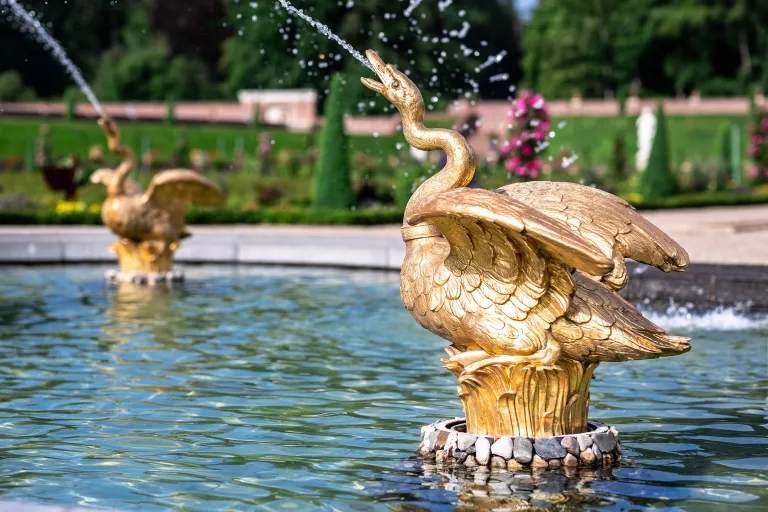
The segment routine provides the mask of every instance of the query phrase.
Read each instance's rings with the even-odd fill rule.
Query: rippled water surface
[[[422,424],[462,414],[453,378],[439,363],[444,342],[416,325],[399,303],[397,274],[251,268],[192,267],[185,287],[171,291],[105,287],[100,267],[0,267],[0,500],[148,510],[175,508],[190,510],[398,510],[507,509],[528,504],[556,510],[759,510],[768,507],[768,441],[766,437],[766,368],[768,327],[761,321],[740,321],[734,331],[727,315],[697,331],[697,319],[668,319],[677,333],[694,336],[691,353],[662,360],[602,365],[593,384],[591,417],[618,426],[627,462],[611,472],[555,472],[484,475],[436,474],[413,457]]]

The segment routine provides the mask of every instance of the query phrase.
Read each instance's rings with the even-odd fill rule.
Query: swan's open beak
[[[374,50],[367,50],[366,55],[376,74],[379,78],[383,80],[383,76],[386,71],[386,65]],[[384,84],[368,78],[361,78],[361,82],[367,87],[377,93],[383,94],[386,89]]]

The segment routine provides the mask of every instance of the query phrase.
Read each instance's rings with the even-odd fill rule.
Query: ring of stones
[[[523,436],[476,436],[466,432],[466,421],[463,417],[449,420],[444,420],[422,427],[422,440],[418,450],[419,455],[425,459],[434,460],[438,466],[487,467],[514,470],[527,466],[543,468],[576,467],[611,467],[620,461],[622,452],[616,429],[598,421],[588,421],[588,432],[561,436],[532,438]]]

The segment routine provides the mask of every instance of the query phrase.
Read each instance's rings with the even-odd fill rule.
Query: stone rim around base
[[[580,467],[612,467],[621,460],[622,451],[616,429],[598,421],[588,421],[588,432],[558,436],[533,438],[522,436],[477,436],[466,433],[466,418],[456,418],[449,420],[444,420],[422,427],[422,441],[418,449],[419,457],[435,461],[436,466],[457,466],[469,468],[482,467],[516,470],[525,467],[541,468]]]
[[[105,272],[105,279],[110,283],[124,283],[145,286],[170,285],[184,282],[184,271],[175,269],[168,272],[147,273],[139,272],[125,272],[117,270],[109,270]]]

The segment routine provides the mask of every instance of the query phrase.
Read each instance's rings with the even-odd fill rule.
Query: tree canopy
[[[376,49],[385,60],[408,72],[421,87],[429,107],[439,107],[457,97],[507,98],[522,77],[526,85],[552,99],[578,93],[586,97],[623,96],[634,90],[647,96],[688,94],[695,89],[705,96],[747,94],[756,85],[768,90],[768,1],[757,0],[540,0],[527,23],[521,24],[509,0],[435,0],[387,2],[372,0],[294,0],[295,5],[348,41],[357,50]],[[232,98],[239,89],[312,87],[325,96],[331,74],[343,71],[350,79],[346,92],[352,112],[382,112],[388,108],[384,99],[372,94],[351,78],[370,73],[343,49],[304,21],[288,13],[276,0],[137,0],[116,2],[23,0],[22,4],[47,26],[104,100],[186,100]],[[16,72],[5,76],[6,96],[56,98],[73,84],[43,47],[28,35],[11,28],[15,23],[3,14],[0,19],[0,73]]]
[[[351,77],[369,73],[344,50],[304,21],[294,17],[273,0],[255,2],[235,0],[137,0],[133,2],[98,2],[71,0],[66,6],[41,0],[30,0],[24,4],[49,27],[95,87],[97,93],[107,100],[160,100],[170,96],[180,100],[233,96],[241,88],[313,87],[324,96],[332,73],[348,71]],[[335,0],[296,0],[297,6],[339,34],[360,52],[373,47],[387,60],[413,75],[433,103],[440,104],[464,93],[497,98],[509,96],[509,87],[520,79],[520,57],[517,45],[519,26],[511,4],[494,0],[422,2],[408,17],[403,13],[409,3],[390,4],[368,0],[339,2]],[[51,73],[52,61],[41,46],[14,29],[0,32],[0,69],[18,70],[24,84],[43,97],[59,97],[70,84],[65,73]],[[378,112],[386,106],[351,79],[348,92],[351,108]]]
[[[617,2],[606,0],[541,0],[523,34],[525,80],[528,85],[550,97],[567,97],[576,92],[588,97],[624,95],[632,90],[647,95],[686,95],[697,89],[703,96],[746,94],[755,86],[768,87],[768,3],[762,0],[624,0]]]
[[[439,103],[467,93],[493,98],[507,98],[510,84],[516,84],[520,77],[519,57],[516,34],[518,29],[514,12],[508,5],[492,0],[456,0],[452,2],[423,2],[406,17],[402,9],[408,3],[393,5],[373,0],[349,1],[345,3],[334,1],[303,2],[297,7],[305,7],[308,15],[329,27],[359,52],[373,48],[383,58],[411,76],[421,86],[428,103]],[[296,18],[271,1],[236,2],[230,5],[233,22],[238,28],[238,36],[227,41],[224,54],[228,91],[232,93],[243,88],[278,87],[312,87],[323,93],[327,91],[329,78],[333,72],[342,71],[349,77],[360,76],[370,73],[336,42],[330,40],[303,20]],[[346,92],[362,112],[383,110],[387,101],[373,96],[356,81],[351,80]],[[477,71],[489,57],[500,55],[499,62]],[[508,75],[507,80],[491,81],[489,77],[504,73]]]

